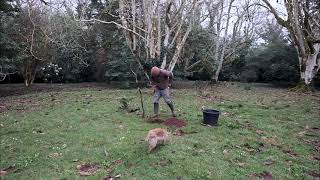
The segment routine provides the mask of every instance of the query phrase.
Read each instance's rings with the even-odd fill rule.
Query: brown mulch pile
[[[180,128],[185,126],[188,124],[183,120],[175,118],[170,118],[166,120],[161,124],[163,124],[167,126],[173,126],[177,128]]]

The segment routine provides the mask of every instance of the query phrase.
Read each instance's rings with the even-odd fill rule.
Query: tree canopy
[[[217,81],[221,80],[244,81],[271,82],[281,81],[286,82],[297,82],[301,80],[308,84],[312,79],[316,79],[319,68],[319,12],[315,10],[319,5],[314,0],[306,0],[302,2],[295,0],[280,2],[252,0],[241,1],[229,0],[196,0],[180,1],[168,0],[164,1],[156,0],[122,0],[112,1],[92,0],[70,1],[34,0],[1,0],[0,52],[0,82],[19,82],[23,79],[26,86],[31,85],[34,81],[41,82],[128,81],[138,79],[147,81],[150,67],[155,66],[174,71],[175,78],[195,80],[210,80]],[[285,18],[281,13],[278,7],[282,7]]]

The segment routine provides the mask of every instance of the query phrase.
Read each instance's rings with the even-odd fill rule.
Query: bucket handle
[[[201,111],[205,111],[203,110],[208,109],[204,106],[202,106],[201,109]],[[221,114],[221,111],[219,111],[219,114]]]

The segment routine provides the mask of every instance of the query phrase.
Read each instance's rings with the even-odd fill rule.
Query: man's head
[[[151,75],[154,77],[159,76],[160,73],[160,69],[158,67],[154,66],[155,67],[152,67],[151,71]]]

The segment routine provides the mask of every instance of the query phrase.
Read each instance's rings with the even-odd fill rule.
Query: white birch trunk
[[[173,57],[171,61],[170,62],[168,70],[171,72],[172,72],[179,57],[183,46],[184,46],[186,40],[188,36],[192,29],[193,22],[190,22],[189,26],[181,41],[176,45],[176,49]],[[190,21],[192,21],[191,19]]]
[[[229,5],[227,15],[227,19],[224,35],[223,40],[223,44],[222,51],[221,53],[219,62],[218,67],[214,75],[213,79],[217,82],[218,82],[218,78],[221,71],[224,59],[225,49],[226,49],[227,37],[229,25],[230,15],[232,5],[234,1],[235,0],[231,0]]]
[[[192,5],[192,11],[191,18],[189,20],[189,24],[187,29],[181,41],[176,45],[176,49],[173,57],[170,62],[168,69],[171,73],[172,72],[179,57],[183,46],[184,46],[185,42],[186,41],[188,36],[192,29],[194,23],[194,19],[195,11],[197,8],[198,3],[195,0]]]
[[[124,5],[123,0],[119,0],[119,14],[121,22],[124,27],[124,28],[128,29],[128,23],[125,17],[124,12]],[[127,31],[125,29],[123,30],[125,35],[126,41],[129,47],[132,48],[132,44],[129,38]]]
[[[221,3],[218,4],[221,4],[221,10],[219,14],[218,12],[217,28],[217,34],[215,40],[216,41],[215,44],[216,42],[215,46],[215,50],[214,59],[215,63],[217,62],[219,57],[220,41],[221,25],[221,21],[223,14],[223,12],[224,0],[222,0]]]
[[[156,54],[160,59],[161,51],[161,21],[160,6],[160,1],[158,0],[157,11],[157,37],[158,35],[157,40]]]
[[[318,30],[316,29],[312,29],[313,26],[310,23],[313,19],[312,15],[307,7],[309,6],[308,1],[300,1],[296,0],[284,1],[288,17],[287,20],[282,19],[279,15],[274,7],[270,4],[268,0],[262,0],[269,9],[269,10],[274,16],[279,24],[287,28],[289,32],[291,38],[294,42],[298,54],[300,69],[300,78],[307,86],[310,85],[313,79],[319,70],[320,66],[320,59],[316,57],[318,56],[320,47]],[[309,40],[313,38],[318,38],[316,43]],[[308,30],[308,34],[304,33],[305,30]],[[303,3],[307,3],[306,7]],[[315,52],[312,55],[311,52]]]
[[[319,70],[320,66],[320,58],[317,58],[318,54],[319,54],[320,44],[318,43],[314,45],[315,52],[314,54],[310,54],[304,58],[303,57],[299,57],[299,62],[301,62],[302,66],[301,73],[300,71],[301,76],[301,80],[307,85],[311,85],[310,84],[315,76]]]
[[[131,0],[132,10],[132,17],[133,31],[136,32],[136,27],[135,29],[136,21],[136,7],[135,0]],[[132,48],[135,52],[136,50],[136,35],[132,33]]]
[[[166,21],[168,20],[165,20],[165,37],[163,42],[164,50],[163,61],[162,59],[161,69],[165,69],[167,61],[167,54],[169,42],[170,32],[170,28],[168,23],[170,23]],[[171,2],[170,0],[167,5],[168,7]],[[168,15],[169,14],[166,14],[166,19]]]

